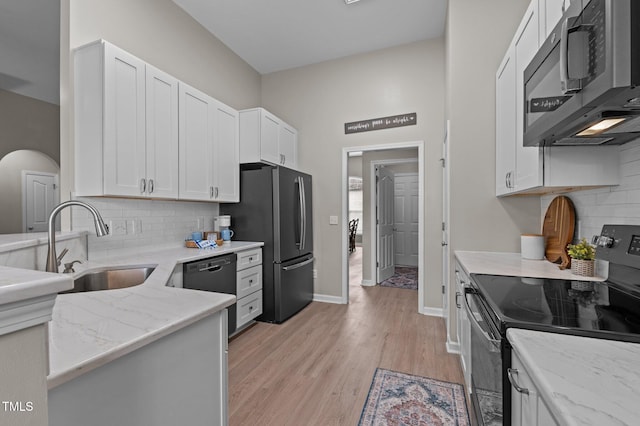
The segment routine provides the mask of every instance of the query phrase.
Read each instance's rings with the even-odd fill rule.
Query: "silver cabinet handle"
[[[154,181],[153,179],[149,179],[149,184],[148,182],[149,190],[149,194],[153,193],[154,191]]]
[[[508,368],[507,370],[508,376],[509,381],[516,390],[520,393],[528,395],[529,394],[529,390],[520,386],[516,383],[515,377],[518,373],[517,369]]]
[[[140,193],[145,193],[146,189],[146,179],[144,178],[143,177],[140,181]]]
[[[219,194],[219,187],[215,187],[215,198],[218,198]]]
[[[212,185],[210,188],[210,198],[214,198],[214,189]]]

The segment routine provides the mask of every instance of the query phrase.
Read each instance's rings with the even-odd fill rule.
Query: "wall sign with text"
[[[345,134],[364,132],[404,126],[416,125],[417,121],[417,113],[409,113],[393,116],[364,120],[355,122],[345,123]]]

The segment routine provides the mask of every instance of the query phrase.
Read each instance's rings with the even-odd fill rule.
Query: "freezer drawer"
[[[313,298],[313,265],[314,259],[312,255],[308,255],[293,260],[289,262],[274,265],[276,279],[275,294],[275,298],[278,303],[275,304],[275,322],[280,323],[294,315],[310,303]]]
[[[241,327],[252,320],[261,315],[263,310],[262,303],[263,294],[261,290],[237,300],[237,328]]]

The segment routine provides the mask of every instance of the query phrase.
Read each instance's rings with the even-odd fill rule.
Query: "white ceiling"
[[[43,100],[50,103],[59,104],[59,41],[60,5],[59,0],[0,0],[0,88]]]
[[[447,0],[364,0],[348,5],[342,0],[172,0],[260,73],[264,74],[366,52],[442,36],[444,31]]]

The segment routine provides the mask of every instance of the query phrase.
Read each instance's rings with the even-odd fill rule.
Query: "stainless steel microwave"
[[[524,146],[588,145],[621,144],[640,136],[640,0],[573,0],[561,20],[548,37],[524,72]]]

